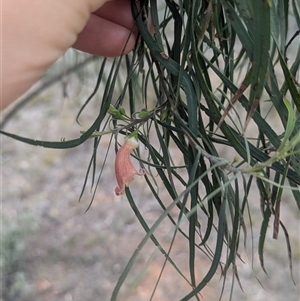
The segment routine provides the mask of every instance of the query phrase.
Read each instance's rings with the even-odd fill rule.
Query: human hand
[[[116,0],[112,1],[102,0],[13,0],[2,0],[2,62],[0,79],[1,85],[1,97],[0,108],[4,108],[28,90],[57,59],[71,46],[80,50],[97,55],[114,57],[121,55],[123,50],[125,54],[133,49],[135,42],[135,36],[130,34],[134,23],[130,6],[130,0]]]

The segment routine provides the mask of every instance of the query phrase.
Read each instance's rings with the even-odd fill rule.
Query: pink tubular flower
[[[133,136],[131,137],[127,137],[126,136],[124,145],[119,149],[116,156],[115,165],[115,173],[118,185],[115,189],[115,192],[117,196],[121,195],[125,192],[125,187],[128,187],[130,183],[134,178],[135,173],[136,174],[140,175],[144,175],[144,172],[137,172],[130,160],[130,155],[132,150],[138,148],[139,144],[138,140],[134,137]]]

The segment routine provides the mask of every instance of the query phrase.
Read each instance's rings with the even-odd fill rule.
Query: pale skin
[[[130,0],[117,0],[111,1],[99,0],[2,0],[1,22],[2,42],[1,48],[0,73],[1,94],[0,109],[3,109],[20,97],[44,74],[49,67],[71,47],[96,55],[114,57],[120,56],[122,52],[126,54],[132,50],[135,44],[136,36],[131,33],[134,23],[131,11]]]

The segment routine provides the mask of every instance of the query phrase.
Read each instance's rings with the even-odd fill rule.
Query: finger
[[[101,8],[94,12],[94,14],[102,18],[112,21],[112,22],[120,25],[130,30],[134,27],[135,22],[133,16],[132,17],[131,2],[128,0],[117,0],[115,1],[110,1],[105,3]]]
[[[73,47],[79,50],[87,52],[96,55],[112,57],[119,56],[123,53],[126,54],[132,50],[135,44],[135,35],[131,33],[131,30],[118,24],[114,23],[110,21],[99,17],[93,14],[82,32],[78,36],[78,38]]]

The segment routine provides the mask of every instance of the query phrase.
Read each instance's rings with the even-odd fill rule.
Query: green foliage
[[[241,234],[246,228],[244,217],[248,209],[250,191],[255,189],[259,191],[262,215],[258,252],[262,268],[266,271],[263,253],[266,235],[270,222],[274,218],[274,237],[276,239],[280,226],[285,234],[292,276],[291,250],[288,234],[280,218],[280,206],[284,189],[291,190],[296,205],[300,210],[300,134],[299,130],[300,116],[299,74],[300,50],[290,52],[290,46],[299,43],[300,30],[290,33],[287,28],[291,18],[300,28],[300,10],[299,1],[256,0],[208,1],[167,1],[163,4],[156,0],[141,1],[142,9],[138,10],[133,0],[132,8],[141,37],[133,53],[114,60],[108,72],[104,72],[107,60],[103,59],[95,89],[78,114],[79,118],[98,92],[101,80],[105,78],[105,85],[98,116],[89,129],[76,139],[56,142],[34,140],[2,131],[6,135],[30,144],[54,148],[66,148],[78,146],[89,138],[94,138],[94,148],[84,183],[83,194],[89,177],[96,183],[96,151],[104,134],[110,134],[112,138],[136,132],[140,141],[148,149],[146,159],[135,151],[135,156],[146,170],[145,180],[153,196],[163,209],[163,213],[152,226],[148,225],[138,208],[130,189],[126,187],[126,193],[129,203],[147,234],[129,261],[116,286],[111,300],[117,300],[119,291],[139,252],[150,238],[165,258],[191,287],[191,292],[179,300],[199,299],[199,294],[220,268],[224,277],[230,268],[239,282],[237,263],[239,256]],[[190,276],[183,275],[170,254],[172,246],[166,251],[155,235],[155,230],[167,217],[174,226],[174,236],[183,235],[187,238]],[[209,240],[215,234],[216,239],[210,268],[202,280],[196,277],[196,258],[198,252],[205,252]],[[160,180],[172,200],[172,204],[166,205],[156,184]],[[178,149],[181,157],[177,160],[171,157],[170,148],[173,144]],[[122,81],[122,89],[116,100],[113,92],[118,82]],[[153,24],[153,33],[148,27],[148,7],[149,3]],[[220,149],[233,155],[233,159],[220,154]],[[125,64],[126,78],[120,76],[120,70]],[[184,220],[189,222],[188,230],[181,228]],[[235,107],[238,102],[242,106],[238,114]],[[170,213],[177,208],[177,219]]]

